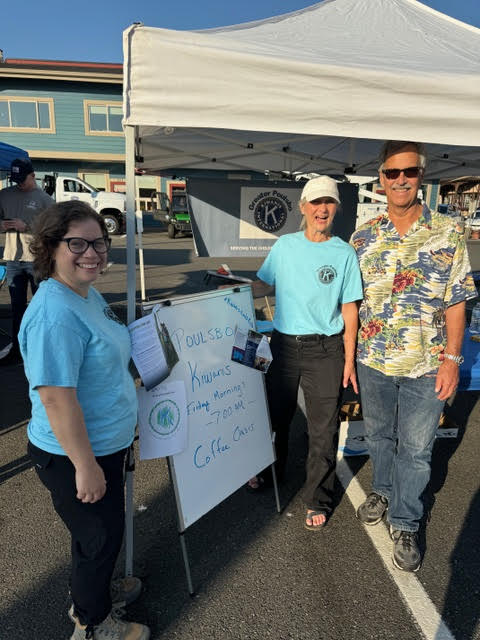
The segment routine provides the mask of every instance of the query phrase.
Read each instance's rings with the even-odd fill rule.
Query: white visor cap
[[[301,199],[310,202],[319,198],[328,197],[333,198],[340,205],[340,200],[338,191],[337,182],[333,179],[327,176],[319,176],[308,181],[302,190]]]

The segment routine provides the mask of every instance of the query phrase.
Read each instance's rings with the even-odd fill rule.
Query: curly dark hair
[[[36,281],[46,280],[54,273],[55,267],[54,253],[61,240],[66,234],[71,224],[77,222],[89,219],[95,220],[99,224],[103,237],[108,238],[108,232],[103,217],[96,212],[90,205],[81,201],[68,201],[53,204],[45,210],[35,219],[32,230],[33,237],[29,247],[34,259],[34,268]]]

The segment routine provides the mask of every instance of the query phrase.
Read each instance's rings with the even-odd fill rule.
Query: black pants
[[[68,457],[48,453],[28,442],[28,451],[41,481],[50,492],[55,510],[71,533],[71,550],[72,562],[70,586],[75,613],[82,624],[97,625],[107,617],[111,610],[110,583],[122,542],[124,529],[124,474],[125,450],[106,456],[95,458],[104,472],[107,484],[106,493],[102,499],[94,503],[83,503],[76,498],[75,469]]]
[[[33,296],[38,288],[33,275],[33,264],[29,262],[7,262],[7,279],[9,283],[9,291],[11,300],[12,320],[12,346],[15,351],[19,351],[18,335],[22,319],[27,307],[27,298],[28,288],[29,284]]]
[[[284,473],[287,459],[289,430],[297,405],[298,388],[300,384],[304,394],[308,427],[309,447],[306,468],[306,479],[302,492],[302,499],[309,509],[322,509],[328,515],[332,510],[339,421],[340,395],[344,363],[343,335],[325,336],[309,336],[307,340],[297,340],[295,336],[291,336],[274,331],[272,335],[271,344],[273,359],[266,376],[266,382],[270,415],[275,436],[275,444],[277,456],[276,467],[280,480]]]

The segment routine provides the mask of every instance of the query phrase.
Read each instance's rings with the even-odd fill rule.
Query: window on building
[[[159,188],[160,182],[160,178],[153,176],[142,175],[136,177],[136,206],[142,210],[147,211],[151,210],[153,207],[152,196]]]
[[[0,131],[21,131],[37,133],[55,133],[54,105],[53,99],[47,98],[40,98],[9,96],[0,95]]]
[[[103,173],[92,172],[81,170],[79,170],[78,175],[83,180],[97,191],[106,191],[109,180],[109,174]]]
[[[121,102],[84,101],[85,121],[85,131],[86,135],[115,135],[119,136],[123,135],[122,122],[123,111]]]

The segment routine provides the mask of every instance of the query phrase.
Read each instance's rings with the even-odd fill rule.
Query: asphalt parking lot
[[[426,557],[416,577],[391,569],[389,544],[383,523],[367,529],[355,518],[354,505],[369,488],[371,469],[367,456],[340,460],[336,510],[327,527],[321,532],[309,532],[303,528],[304,508],[298,496],[306,453],[305,419],[300,405],[293,425],[287,480],[281,491],[282,512],[278,515],[271,490],[253,496],[241,488],[188,529],[185,534],[196,595],[189,596],[177,529],[175,503],[165,459],[137,462],[134,489],[134,574],[142,578],[145,587],[141,599],[129,607],[128,616],[151,626],[152,640],[228,640],[340,640],[387,639],[480,640],[480,501],[478,456],[480,449],[480,408],[478,392],[460,392],[446,410],[459,427],[458,437],[437,439],[434,451],[432,479],[425,498],[428,515],[420,540]],[[26,382],[21,365],[0,370],[0,640],[56,640],[70,637],[72,626],[67,616],[69,540],[26,456],[26,422],[30,414]],[[205,273],[226,261],[235,273],[252,278],[262,259],[195,258],[191,238],[168,239],[165,232],[149,231],[143,236],[147,296],[157,298],[197,292],[216,286],[205,282]],[[113,263],[97,285],[119,316],[126,313],[125,238],[115,237],[110,258]],[[6,287],[0,290],[0,329],[9,330],[9,299]],[[0,349],[9,340],[0,331]]]

